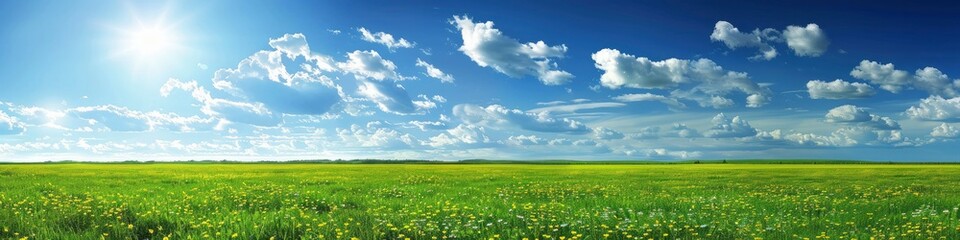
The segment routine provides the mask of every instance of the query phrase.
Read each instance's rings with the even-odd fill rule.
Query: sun
[[[166,29],[157,27],[143,27],[132,32],[126,39],[126,47],[128,52],[139,58],[161,57],[162,54],[169,53],[176,46],[177,42],[176,36],[171,32]]]
[[[159,72],[170,68],[180,59],[187,56],[186,39],[180,31],[181,21],[169,21],[166,10],[156,14],[138,14],[132,11],[130,20],[106,24],[111,34],[106,35],[109,58],[130,65],[130,69],[139,74],[143,74],[147,72]]]
[[[149,25],[144,25],[140,24],[130,29],[125,30],[120,38],[120,54],[133,57],[136,62],[141,64],[146,63],[158,63],[168,58],[174,57],[181,48],[179,36],[173,28],[159,24]]]

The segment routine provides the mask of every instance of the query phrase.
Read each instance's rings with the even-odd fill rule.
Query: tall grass
[[[960,183],[960,165],[847,165],[735,164],[605,165],[443,164],[434,165],[394,164],[157,164],[62,164],[0,165],[0,238],[59,239],[390,239],[603,239],[827,239],[960,239]]]

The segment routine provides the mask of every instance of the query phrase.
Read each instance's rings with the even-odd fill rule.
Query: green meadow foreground
[[[960,165],[940,165],[710,164],[626,165],[440,164],[5,164],[0,166],[0,239],[201,239],[452,239],[789,239],[960,239]]]

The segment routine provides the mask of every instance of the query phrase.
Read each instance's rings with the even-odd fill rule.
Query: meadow
[[[960,165],[844,164],[285,164],[156,163],[152,164],[1,164],[0,169],[0,239],[482,239],[960,239]]]

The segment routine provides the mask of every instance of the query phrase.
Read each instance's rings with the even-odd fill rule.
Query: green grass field
[[[0,164],[0,238],[59,239],[352,239],[603,239],[895,239],[960,239],[960,165],[698,164],[572,165],[497,164],[192,164]]]

